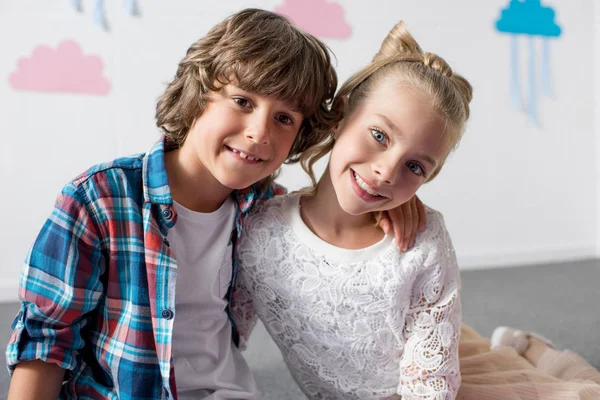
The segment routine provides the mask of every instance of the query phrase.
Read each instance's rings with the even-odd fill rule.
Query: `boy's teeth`
[[[362,180],[358,174],[354,173],[355,179],[359,186],[369,194],[373,196],[382,196],[379,193],[374,191]]]
[[[251,161],[255,161],[259,159],[257,158],[248,156],[248,155],[236,149],[231,148],[232,151],[240,156],[241,158],[250,160]]]

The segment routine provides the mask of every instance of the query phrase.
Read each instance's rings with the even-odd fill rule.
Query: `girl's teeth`
[[[358,174],[354,173],[354,175],[355,179],[359,186],[369,194],[373,196],[382,196],[377,192],[373,191],[360,177]]]

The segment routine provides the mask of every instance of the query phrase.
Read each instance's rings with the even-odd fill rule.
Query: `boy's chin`
[[[224,186],[232,190],[242,190],[247,188],[259,182],[265,178],[253,179],[233,179],[225,177],[223,179],[219,179],[219,182]]]

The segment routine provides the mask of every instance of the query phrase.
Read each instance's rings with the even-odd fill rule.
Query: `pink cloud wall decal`
[[[289,17],[297,26],[314,35],[323,38],[328,38],[341,39],[348,38],[351,34],[351,28],[344,18],[344,11],[341,5],[337,3],[324,0],[284,0],[283,4],[276,8],[275,12]]]
[[[13,89],[39,92],[56,92],[99,95],[106,95],[110,90],[110,82],[102,76],[103,63],[100,57],[92,55],[84,55],[79,45],[75,41],[67,40],[59,44],[57,50],[44,45],[35,48],[31,57],[19,59],[17,71],[11,74],[9,78],[10,85]]]

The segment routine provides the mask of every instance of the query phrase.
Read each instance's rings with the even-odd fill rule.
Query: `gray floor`
[[[600,260],[585,261],[517,268],[462,272],[463,288],[462,296],[464,321],[487,337],[497,325],[508,325],[539,332],[553,341],[559,348],[568,348],[581,354],[596,367],[600,369],[600,315],[599,309],[600,281]],[[259,326],[253,336],[245,355],[254,372],[263,399],[304,399],[288,372],[277,349],[266,333],[263,327]],[[16,304],[0,304],[0,320],[7,321],[0,328],[0,344],[4,349],[10,332],[10,323],[17,308]],[[8,375],[3,368],[0,372],[0,400],[5,400],[8,387]]]

